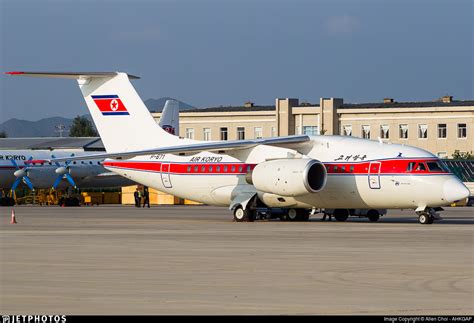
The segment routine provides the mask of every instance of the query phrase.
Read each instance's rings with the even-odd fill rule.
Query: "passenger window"
[[[235,166],[232,166],[231,168],[231,172],[235,172]]]
[[[251,168],[249,164],[247,167],[247,172],[250,172],[251,170]]]
[[[191,166],[187,166],[187,172],[190,172],[191,170]]]
[[[198,165],[194,166],[194,172],[198,172],[198,166],[196,166]]]
[[[220,172],[221,168],[220,166],[217,166],[216,169],[217,172]]]
[[[342,166],[341,168],[341,172],[343,172],[344,174],[345,170],[345,166]]]
[[[203,165],[201,168],[201,171],[204,172],[205,172],[206,166]]]
[[[410,162],[407,167],[406,172],[412,172],[416,163],[414,162]]]
[[[224,166],[224,172],[227,172],[228,171],[228,167],[226,166]]]
[[[213,171],[213,167],[211,164],[209,167],[209,172],[212,172]]]
[[[436,162],[427,162],[427,165],[430,172],[442,172],[444,171],[442,167]]]
[[[243,169],[243,167],[241,166],[239,166],[239,173],[241,173]]]
[[[336,172],[338,171],[338,166],[334,166],[333,171]]]
[[[350,171],[352,174],[354,170],[354,166],[350,166]]]

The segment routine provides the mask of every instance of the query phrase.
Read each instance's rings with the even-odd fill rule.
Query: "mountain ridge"
[[[59,137],[59,130],[55,127],[61,125],[65,126],[62,136],[67,138],[69,135],[69,130],[72,124],[74,118],[67,118],[57,116],[40,119],[36,121],[32,121],[15,118],[10,119],[0,124],[0,132],[4,131],[8,135],[6,136],[12,138],[31,137]],[[144,102],[150,112],[160,112],[163,110],[166,100],[172,99],[178,101],[179,105],[180,111],[195,109],[195,107],[179,100],[168,97],[164,97],[156,99],[151,98],[144,101]],[[84,116],[92,121],[91,115],[87,114]]]

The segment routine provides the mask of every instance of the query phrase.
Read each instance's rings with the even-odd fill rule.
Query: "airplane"
[[[54,150],[38,150],[34,149],[28,150],[0,150],[0,188],[7,189],[14,192],[17,187],[22,184],[26,185],[30,190],[51,188],[56,189],[63,189],[69,186],[83,188],[94,188],[117,187],[126,186],[135,184],[134,182],[108,170],[103,167],[103,159],[94,159],[77,161],[69,159],[62,163],[50,161],[49,159],[59,157],[65,158],[84,155],[89,153],[80,151]],[[167,100],[158,124],[169,132],[173,134],[179,130],[179,109],[178,102],[174,100]]]
[[[380,142],[346,136],[312,136],[302,135],[244,140],[222,141],[198,141],[171,135],[157,125],[130,81],[139,77],[120,72],[6,72],[12,76],[23,76],[72,79],[77,81],[106,149],[106,153],[66,158],[50,159],[58,162],[96,158],[104,158],[104,167],[131,180],[173,195],[211,205],[228,206],[237,222],[254,221],[257,206],[286,209],[286,219],[290,221],[304,221],[309,219],[309,210],[313,208],[335,209],[334,215],[339,222],[348,219],[350,209],[414,209],[421,224],[430,224],[441,218],[437,212],[441,207],[469,197],[469,190],[433,153],[414,147]]]

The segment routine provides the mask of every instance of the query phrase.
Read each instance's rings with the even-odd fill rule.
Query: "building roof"
[[[396,108],[439,107],[462,106],[474,106],[474,100],[454,100],[450,102],[434,101],[410,102],[396,102],[386,103],[382,102],[370,103],[344,103],[340,108],[344,109],[385,108],[383,109]],[[224,106],[218,107],[200,108],[182,111],[182,113],[193,112],[191,113],[220,112],[246,112],[250,111],[254,112],[263,111],[273,111],[276,109],[274,105],[270,106],[255,106],[251,107],[239,106]],[[319,104],[306,103],[302,104],[300,103],[297,107],[319,107]]]
[[[0,149],[33,149],[37,150],[44,149],[77,149],[92,150],[103,151],[105,150],[101,140],[99,137],[41,137],[37,138],[0,138]]]
[[[275,106],[254,106],[250,107],[240,106],[230,106],[226,107],[220,106],[222,107],[218,107],[202,108],[189,110],[181,111],[184,112],[235,112],[262,111],[273,111],[275,110]]]
[[[436,107],[464,106],[474,106],[474,100],[467,100],[463,101],[459,100],[454,100],[450,102],[434,101],[412,102],[399,102],[385,103],[381,102],[377,103],[347,103],[343,104],[342,108],[358,108],[356,109],[365,108],[399,108]]]

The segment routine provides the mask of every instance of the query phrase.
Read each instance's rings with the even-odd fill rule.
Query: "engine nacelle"
[[[319,161],[312,159],[280,159],[276,160],[266,161],[257,165],[252,171],[251,176],[247,176],[247,181],[254,186],[259,191],[271,193],[284,196],[299,196],[311,193],[317,193],[323,189],[327,180],[327,172],[325,166]]]

